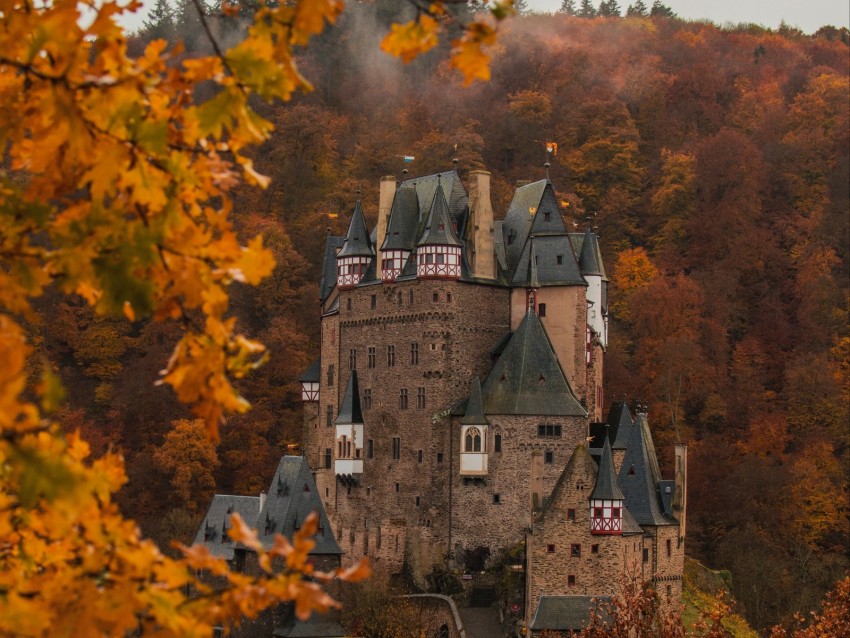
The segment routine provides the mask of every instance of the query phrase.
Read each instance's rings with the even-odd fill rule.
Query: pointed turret
[[[625,498],[625,504],[639,525],[652,526],[675,525],[675,520],[665,516],[659,492],[660,472],[645,413],[638,413],[636,423],[632,428],[632,432],[619,474],[619,484]]]
[[[588,325],[599,337],[603,347],[607,347],[607,279],[596,235],[588,227],[581,242],[581,249],[579,259],[579,267],[582,275],[588,284],[587,292],[588,310]]]
[[[460,422],[465,425],[488,424],[489,422],[484,415],[483,404],[481,393],[481,386],[479,377],[477,376],[473,379],[469,401],[468,401],[465,415]]]
[[[456,234],[453,221],[441,183],[438,186],[426,220],[425,227],[417,244],[417,275],[421,278],[432,278],[455,279],[461,277],[461,243]]]
[[[364,437],[363,431],[364,427],[359,392],[357,372],[352,370],[350,376],[338,415],[335,421],[337,449],[335,464],[335,474],[347,478],[357,479],[363,472],[362,450]]]
[[[394,281],[401,273],[416,243],[416,232],[419,221],[418,199],[415,184],[413,187],[398,189],[393,200],[385,238],[381,247],[381,279],[386,282]]]
[[[594,489],[590,498],[590,518],[592,534],[622,534],[622,525],[624,496],[618,485],[615,473],[609,438],[606,432]]]
[[[615,472],[619,473],[632,431],[633,427],[633,421],[627,405],[625,401],[616,401],[611,404],[607,420],[607,424],[614,428],[615,435],[612,445]]]
[[[362,279],[368,268],[369,264],[374,257],[375,253],[365,221],[359,198],[355,205],[348,231],[342,247],[337,255],[337,283],[339,288],[349,288],[358,284]]]

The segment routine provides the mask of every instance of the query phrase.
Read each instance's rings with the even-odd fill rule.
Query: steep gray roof
[[[337,249],[342,247],[346,238],[337,236],[329,236],[326,240],[323,258],[322,271],[322,276],[320,282],[320,301],[324,302],[335,286],[337,282],[337,265],[336,261]]]
[[[657,526],[677,524],[675,520],[664,515],[659,492],[660,471],[645,414],[638,414],[637,423],[633,426],[619,474],[619,484],[625,498],[625,504],[639,525]]]
[[[579,630],[589,622],[590,610],[595,604],[609,602],[611,597],[571,596],[555,596],[543,595],[540,599],[530,628],[534,631],[549,629],[562,631]],[[606,615],[600,610],[604,619]]]
[[[451,217],[446,198],[441,185],[438,180],[438,185],[428,215],[423,232],[417,244],[418,246],[429,245],[439,245],[462,246],[454,229],[455,222]]]
[[[238,513],[249,526],[254,526],[260,509],[260,498],[256,496],[237,496],[216,494],[213,498],[207,513],[198,530],[194,539],[194,544],[204,544],[209,550],[212,555],[229,560],[233,558],[235,543],[227,536],[227,531],[232,527],[230,518],[233,513]]]
[[[486,414],[508,414],[577,416],[586,417],[587,413],[575,396],[563,372],[543,326],[535,313],[528,311],[484,382],[482,393]]]
[[[618,402],[616,401],[611,404],[606,422],[612,428],[615,433],[614,442],[611,449],[626,449],[633,425],[632,419],[628,407],[625,402]]]
[[[335,424],[362,424],[363,420],[359,392],[358,379],[356,370],[352,370],[350,374],[349,379]]]
[[[609,437],[605,435],[595,485],[590,499],[607,500],[623,500],[624,497],[617,483],[614,468]]]
[[[507,270],[512,273],[516,268],[534,219],[534,215],[540,203],[547,181],[542,180],[520,187],[515,192],[505,217],[501,222]]]
[[[384,241],[381,247],[381,251],[394,250],[411,250],[415,247],[417,233],[420,223],[420,215],[417,192],[415,186],[397,189],[392,205]]]
[[[319,530],[315,538],[316,544],[310,554],[341,554],[342,552],[334,537],[332,529],[313,478],[305,459],[297,456],[284,456],[280,461],[267,494],[264,505],[256,519],[256,526],[259,538],[265,547],[271,547],[274,542],[274,535],[280,533],[290,539],[311,512],[318,512],[320,521]]]
[[[358,199],[355,205],[348,231],[343,245],[337,257],[360,256],[370,257],[375,255],[375,253],[369,233],[367,229],[362,209],[360,200]]]
[[[582,275],[587,275],[600,276],[607,281],[607,277],[605,271],[596,235],[588,228],[583,237],[582,242],[581,251],[579,257],[579,266]]]
[[[468,210],[469,198],[461,179],[455,171],[451,170],[446,172],[404,180],[398,189],[415,188],[419,203],[419,210],[423,212],[428,211],[437,189],[438,184],[441,185],[447,200],[449,212],[453,220],[457,222],[459,229]]]
[[[597,467],[585,445],[578,445],[571,454],[567,464],[561,473],[552,490],[550,498],[545,500],[543,515],[545,517],[547,512],[561,506],[562,493],[566,490],[570,490],[572,485],[574,484],[573,477],[577,470],[582,469],[591,477],[597,471]]]
[[[473,380],[469,399],[465,410],[465,414],[460,422],[465,425],[476,425],[489,423],[484,415],[480,381],[477,375]]]
[[[513,286],[530,286],[529,275],[531,262],[536,260],[538,286],[571,285],[587,286],[586,282],[580,273],[567,235],[547,235],[539,236],[535,235],[527,241],[519,257],[511,282]],[[536,258],[532,258],[532,246]],[[561,264],[557,263],[560,256]]]
[[[300,382],[319,382],[321,373],[320,358],[317,357],[302,375],[299,379]]]

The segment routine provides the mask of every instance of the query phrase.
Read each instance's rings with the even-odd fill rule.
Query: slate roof
[[[418,198],[420,211],[427,211],[433,201],[438,185],[441,185],[446,198],[450,215],[458,224],[459,229],[463,226],[464,219],[468,211],[469,197],[459,175],[453,170],[442,173],[419,177],[406,180],[400,185],[399,190],[407,188],[414,188]]]
[[[335,424],[363,424],[363,419],[360,400],[357,371],[353,369],[350,374],[348,383],[346,389]]]
[[[461,424],[468,425],[488,424],[489,423],[484,414],[481,393],[481,386],[479,377],[477,375],[473,380],[469,399],[467,403],[464,416],[461,420]]]
[[[229,560],[234,557],[234,542],[228,537],[226,532],[231,528],[230,516],[234,513],[238,513],[251,527],[255,524],[260,508],[260,498],[256,496],[237,496],[216,494],[213,498],[207,513],[198,530],[193,543],[206,545],[212,555]]]
[[[550,497],[543,508],[545,517],[546,512],[560,506],[561,495],[564,490],[570,490],[573,483],[573,476],[577,469],[584,465],[584,469],[589,475],[593,476],[597,470],[596,464],[591,457],[587,448],[585,445],[579,445],[573,451],[566,466],[562,472],[552,490]]]
[[[532,245],[536,258],[536,267],[539,286],[567,285],[588,285],[580,273],[567,236],[546,236],[535,236],[526,243],[518,260],[511,282],[512,286],[526,286],[530,284],[528,275],[529,269],[529,264],[533,259],[531,253]],[[559,255],[562,263],[557,264]]]
[[[545,595],[540,598],[531,626],[532,631],[541,631],[546,629],[563,631],[574,630],[580,630],[583,626],[588,624],[590,611],[594,604],[608,602],[610,597],[573,596],[553,596]]]
[[[411,250],[415,247],[417,234],[420,223],[420,215],[416,187],[401,188],[396,191],[391,209],[384,241],[381,247],[381,251],[394,250]]]
[[[675,520],[664,515],[659,490],[660,472],[646,417],[642,414],[638,414],[637,423],[633,426],[619,474],[619,484],[625,498],[625,504],[639,525],[658,526],[677,524]]]
[[[438,180],[438,185],[430,208],[425,226],[417,245],[439,245],[458,246],[462,245],[453,227],[455,222],[451,217],[446,198],[441,185]]]
[[[342,552],[334,537],[330,523],[321,501],[315,482],[305,459],[298,456],[284,456],[280,461],[267,494],[264,505],[256,519],[256,526],[259,539],[265,547],[272,547],[275,533],[280,533],[291,539],[294,532],[311,512],[317,512],[320,518],[319,533],[315,536],[316,545],[310,554],[341,554]]]
[[[507,270],[511,273],[515,271],[534,220],[534,214],[531,210],[536,211],[540,203],[547,180],[540,181],[517,188],[501,225]]]
[[[543,326],[535,313],[528,311],[481,387],[485,414],[506,414],[574,416],[586,417],[587,413],[575,396],[563,372]]]
[[[370,257],[375,255],[375,253],[369,233],[367,229],[362,209],[360,200],[358,199],[355,206],[344,243],[337,257],[360,256]]]
[[[606,435],[604,442],[600,459],[595,485],[590,499],[605,500],[624,500],[624,496],[618,485],[613,462],[609,439]]]
[[[322,276],[320,282],[320,301],[324,302],[335,286],[337,282],[337,266],[336,259],[337,249],[342,247],[345,241],[345,237],[333,236],[329,236],[325,243],[322,268]]]
[[[321,374],[320,358],[317,357],[298,380],[305,383],[310,382],[319,382]]]
[[[611,426],[613,432],[615,432],[612,448],[616,450],[622,449],[626,449],[633,425],[632,417],[625,402],[616,402],[612,402],[606,422]]]

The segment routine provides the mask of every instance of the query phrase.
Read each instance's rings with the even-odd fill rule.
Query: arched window
[[[480,429],[473,427],[466,430],[465,439],[464,452],[481,452],[482,439]]]

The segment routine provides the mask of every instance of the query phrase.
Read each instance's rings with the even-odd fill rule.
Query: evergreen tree
[[[514,7],[518,15],[526,15],[530,13],[530,9],[528,5],[528,0],[514,0]]]
[[[561,5],[558,11],[567,15],[576,15],[575,0],[563,0]]]
[[[598,11],[598,15],[605,17],[619,17],[621,14],[621,8],[617,1],[618,0],[603,0],[600,4]]]
[[[592,0],[582,0],[580,7],[577,14],[579,17],[586,18],[591,18],[596,16],[597,14],[596,10],[591,1]]]
[[[671,8],[665,5],[659,0],[654,0],[650,13],[651,16],[656,17],[664,17],[671,18],[676,17],[675,11],[674,13]]]
[[[649,14],[649,10],[645,3],[641,0],[636,0],[636,2],[628,7],[626,14],[627,16],[636,17],[645,17]]]
[[[157,0],[156,3],[149,13],[147,18],[143,23],[143,29],[142,34],[147,40],[162,39],[169,41],[174,39],[175,31],[174,14],[168,0]]]
[[[174,18],[178,38],[184,42],[187,51],[195,51],[201,48],[206,42],[206,37],[204,33],[197,7],[192,0],[178,0]],[[209,15],[210,11],[205,1],[201,0],[200,4],[205,15]]]

